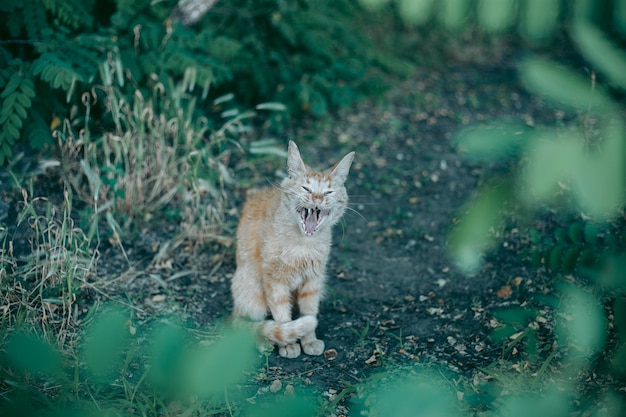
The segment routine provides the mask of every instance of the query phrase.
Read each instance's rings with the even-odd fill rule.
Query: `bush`
[[[328,110],[348,105],[365,94],[381,91],[383,84],[376,69],[384,65],[384,54],[373,50],[355,25],[363,11],[350,0],[285,2],[276,0],[253,1],[243,0],[223,0],[192,28],[173,21],[170,15],[176,5],[174,1],[118,0],[108,2],[65,0],[23,0],[18,2],[5,2],[0,7],[0,35],[4,41],[0,45],[0,124],[0,166],[9,158],[16,143],[21,142],[39,150],[52,143],[51,130],[82,101],[82,92],[97,87],[101,79],[112,77],[120,87],[126,101],[131,102],[137,88],[145,97],[150,97],[156,84],[169,89],[171,79],[179,83],[191,70],[199,98],[215,97],[234,92],[236,100],[248,107],[261,102],[280,100],[293,113],[325,114]],[[210,112],[210,102],[200,101],[195,110],[200,114]],[[103,110],[97,102],[93,111],[98,116]],[[109,119],[99,123],[115,123]]]

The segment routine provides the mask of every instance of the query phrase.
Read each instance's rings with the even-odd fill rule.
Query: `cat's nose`
[[[321,203],[323,200],[324,196],[321,194],[312,194],[312,199],[314,203]]]

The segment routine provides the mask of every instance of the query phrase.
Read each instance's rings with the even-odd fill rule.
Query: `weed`
[[[385,333],[397,341],[399,346],[398,347],[399,350],[404,349],[405,345],[404,344],[404,339],[402,335],[402,329],[399,329],[398,334],[397,334],[390,332]]]
[[[3,229],[0,233],[2,239],[0,283],[3,309],[3,325],[8,327],[23,326],[34,326],[43,333],[55,335],[60,345],[65,342],[76,322],[78,294],[85,285],[89,275],[94,269],[97,259],[97,253],[88,237],[80,228],[76,227],[71,215],[73,198],[71,190],[66,189],[60,210],[44,198],[32,196],[32,191],[22,189],[22,208],[14,234],[9,233],[9,229]],[[17,253],[16,245],[20,247]]]
[[[360,331],[356,329],[353,327],[351,327],[352,332],[356,335],[358,339],[356,347],[357,346],[363,346],[366,344],[366,340],[367,334],[368,334],[370,329],[370,325],[369,321],[366,321],[365,326]]]

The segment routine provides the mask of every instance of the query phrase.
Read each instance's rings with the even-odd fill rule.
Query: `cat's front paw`
[[[282,357],[290,358],[294,358],[298,357],[301,353],[301,348],[299,344],[297,343],[293,343],[295,344],[290,344],[283,346],[279,346],[279,355]]]
[[[324,351],[325,345],[323,341],[318,339],[313,339],[313,340],[302,342],[302,348],[304,352],[308,355],[317,356],[321,355]]]

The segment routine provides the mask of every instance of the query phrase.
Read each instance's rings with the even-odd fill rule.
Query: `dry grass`
[[[88,237],[81,229],[76,226],[72,217],[72,192],[66,189],[61,207],[57,207],[42,197],[32,197],[32,193],[24,189],[22,193],[22,210],[15,230],[12,235],[7,228],[0,230],[2,245],[0,249],[0,298],[3,329],[25,327],[30,328],[56,339],[60,345],[64,344],[74,331],[77,314],[77,295],[86,284],[90,271],[94,270],[98,251],[92,250]],[[19,239],[26,242],[26,248],[22,247],[20,253],[16,253],[16,245]]]

